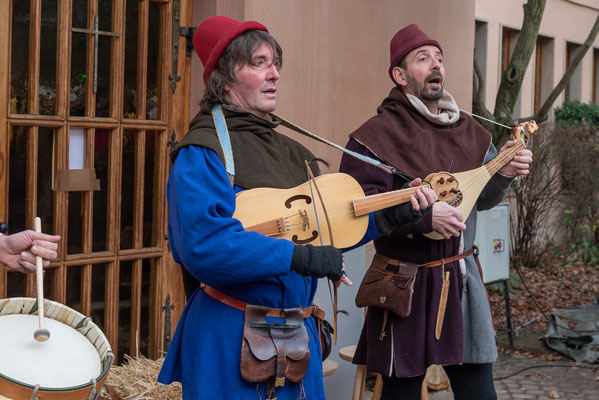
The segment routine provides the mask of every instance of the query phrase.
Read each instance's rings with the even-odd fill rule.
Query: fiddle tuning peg
[[[0,234],[4,234],[8,232],[8,225],[6,223],[2,222],[0,222]]]

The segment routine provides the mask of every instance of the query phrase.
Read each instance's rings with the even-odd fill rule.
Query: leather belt
[[[478,246],[474,245],[470,250],[466,252],[452,257],[418,265],[418,267],[423,267],[428,268],[443,265],[446,263],[454,262],[473,254],[479,273],[481,280],[483,283],[488,301],[489,307],[491,308],[490,298],[488,292],[484,283],[483,273],[481,265],[478,256],[480,252]],[[399,266],[401,261],[393,259],[389,259],[387,262],[392,265]],[[375,254],[376,257],[379,254]]]
[[[248,303],[234,298],[215,289],[207,285],[203,285],[203,289],[206,294],[222,303],[231,307],[245,312]],[[318,319],[324,319],[326,312],[315,305],[303,308],[303,319],[313,316]],[[284,318],[285,314],[284,309],[271,308],[266,315],[269,317],[275,317]]]
[[[470,255],[474,253],[477,264],[480,265],[478,259],[479,249],[475,244],[470,250],[464,253],[460,254],[447,258],[445,258],[427,263],[423,264],[419,264],[418,267],[426,268],[430,268],[457,261]],[[388,264],[399,266],[401,261],[393,259],[389,259]]]

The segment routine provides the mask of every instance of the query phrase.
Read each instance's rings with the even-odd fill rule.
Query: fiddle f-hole
[[[311,204],[312,200],[310,196],[306,195],[296,195],[287,199],[284,204],[285,204],[286,208],[291,209],[292,207],[292,203],[296,201],[304,200],[306,204]]]
[[[299,236],[297,235],[293,235],[292,237],[292,241],[297,244],[305,244],[309,243],[313,241],[318,237],[318,233],[317,231],[313,231],[311,237],[306,239],[299,239]]]

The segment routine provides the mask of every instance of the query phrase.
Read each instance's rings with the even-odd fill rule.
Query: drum
[[[37,342],[32,335],[39,326],[37,311],[37,300],[33,298],[8,298],[0,300],[0,398],[4,396],[14,400],[27,399],[54,400],[97,399],[114,359],[114,357],[108,341],[100,329],[89,318],[70,308],[54,301],[44,300],[44,327],[50,331],[50,339],[45,342]]]

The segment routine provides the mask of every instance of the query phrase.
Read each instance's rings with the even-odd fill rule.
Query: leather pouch
[[[418,264],[405,262],[400,262],[396,265],[389,264],[390,259],[377,254],[374,258],[360,285],[355,302],[358,307],[363,307],[376,306],[387,310],[401,317],[407,317],[411,314],[412,298],[415,280],[418,269]]]
[[[331,353],[333,343],[332,334],[334,334],[334,329],[326,319],[321,319],[312,315],[315,321],[318,329],[320,345],[321,349],[322,361],[325,361]]]
[[[284,385],[285,379],[298,383],[306,373],[310,356],[308,344],[308,335],[304,324],[302,308],[283,309],[284,323],[267,321],[269,315],[270,308],[260,306],[248,305],[246,309],[241,352],[241,375],[247,382],[264,382],[273,377],[275,387]]]

